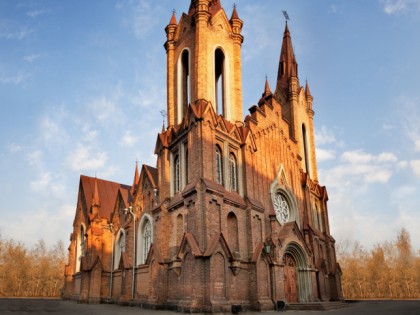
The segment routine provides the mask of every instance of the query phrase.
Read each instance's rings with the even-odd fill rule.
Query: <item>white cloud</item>
[[[121,141],[121,145],[125,147],[132,147],[137,143],[138,139],[138,137],[134,136],[130,131],[126,131]]]
[[[51,11],[50,10],[44,9],[35,9],[30,11],[29,11],[25,14],[28,16],[32,18],[35,18],[39,16],[47,13]]]
[[[14,154],[14,153],[18,153],[18,152],[22,151],[22,147],[19,145],[14,143],[10,143],[7,147],[10,152]]]
[[[41,58],[42,55],[40,54],[30,54],[32,55],[27,55],[23,57],[23,60],[30,63],[40,58]]]
[[[53,111],[42,116],[39,123],[40,133],[39,138],[43,143],[43,145],[53,145],[51,144],[59,145],[67,143],[69,136],[66,130],[66,125],[69,121],[69,117],[62,104],[61,106],[54,107]]]
[[[347,162],[353,164],[367,163],[373,160],[373,156],[370,154],[365,153],[361,150],[356,150],[354,151],[348,151],[344,152],[341,156],[341,160],[345,162]]]
[[[67,245],[71,231],[75,210],[75,205],[65,204],[61,205],[56,203],[52,204],[45,203],[33,208],[29,211],[15,211],[14,214],[13,220],[0,220],[0,226],[3,238],[13,238],[14,240],[23,242],[26,246],[30,247],[35,244],[38,240],[42,239],[46,241],[47,246],[51,246],[60,240],[64,241],[64,244]],[[24,233],[17,233],[17,231],[24,231]]]
[[[414,160],[410,162],[410,165],[415,175],[420,178],[420,160]]]
[[[389,180],[392,174],[391,170],[383,169],[381,170],[374,171],[367,174],[366,174],[364,178],[366,182],[371,183],[376,183],[374,182],[383,183],[387,183]]]
[[[152,31],[159,21],[154,17],[160,15],[161,7],[154,4],[152,6],[149,0],[140,0],[136,2],[130,1],[121,1],[116,4],[115,8],[118,10],[122,10],[128,13],[128,17],[123,20],[123,24],[131,29],[137,38],[142,39]]]
[[[0,38],[7,39],[14,39],[21,40],[27,37],[34,32],[34,30],[24,26],[24,27],[17,26],[9,24],[3,22],[1,23],[0,24]]]
[[[106,97],[101,97],[92,101],[87,105],[91,115],[100,123],[103,124],[113,125],[118,124],[118,125],[123,124],[124,120],[124,116],[120,108],[116,104],[115,102],[111,100]]]
[[[13,84],[17,85],[22,83],[26,81],[30,76],[30,74],[26,73],[18,73],[20,74],[12,75],[0,74],[0,83],[5,84]]]
[[[103,167],[108,159],[106,152],[95,152],[91,147],[79,145],[76,150],[75,150],[68,155],[66,159],[66,163],[72,170],[77,171],[97,170]]]
[[[384,12],[390,15],[404,12],[413,11],[419,11],[420,9],[420,0],[384,0],[380,1],[384,4]]]
[[[41,172],[41,173],[38,178],[30,182],[30,189],[34,192],[45,195],[52,196],[50,195],[56,196],[60,196],[64,193],[65,189],[64,185],[58,182],[53,181],[53,177],[50,172]]]
[[[388,152],[384,152],[384,153],[379,154],[377,158],[379,162],[397,162],[398,160],[398,158],[392,153]]]
[[[322,126],[319,128],[315,128],[315,141],[317,145],[321,145],[332,144],[337,142],[335,135],[333,134],[331,130],[329,130],[326,126]]]
[[[34,150],[36,151],[29,152],[27,155],[27,159],[30,165],[35,166],[41,167],[43,154],[40,150]]]
[[[318,162],[323,162],[329,160],[331,160],[335,158],[335,151],[333,150],[329,150],[320,148],[316,148],[316,157]]]
[[[50,173],[48,172],[43,172],[38,179],[35,180],[30,182],[30,187],[32,191],[39,192],[48,191],[49,189],[48,185],[49,186],[52,178]]]

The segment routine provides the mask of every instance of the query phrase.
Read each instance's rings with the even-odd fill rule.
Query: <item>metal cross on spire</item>
[[[282,12],[286,20],[286,21],[290,21],[290,19],[288,15],[287,11],[283,10]]]

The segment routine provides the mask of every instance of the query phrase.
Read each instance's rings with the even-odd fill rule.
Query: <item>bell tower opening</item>
[[[177,119],[177,123],[181,122],[190,102],[191,93],[190,66],[190,54],[188,49],[184,49],[179,59],[178,64],[178,94]]]
[[[304,124],[302,124],[302,132],[304,156],[305,169],[306,173],[310,176],[310,170],[308,153],[307,138],[306,128]]]
[[[228,120],[227,114],[226,101],[225,103],[226,97],[226,85],[225,56],[222,50],[219,47],[215,52],[215,92],[216,110],[219,115],[223,115]]]

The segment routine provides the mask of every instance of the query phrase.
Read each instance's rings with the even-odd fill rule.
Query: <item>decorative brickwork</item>
[[[312,99],[308,84],[300,86],[297,63],[293,50],[291,35],[286,24],[279,64],[279,73],[275,91],[271,92],[267,81],[258,105],[253,105],[244,120],[242,114],[241,36],[242,22],[235,8],[229,20],[219,1],[192,0],[187,14],[183,14],[178,22],[174,13],[166,30],[168,114],[167,128],[157,135],[155,151],[157,157],[156,168],[143,165],[139,173],[136,165],[133,185],[129,186],[81,175],[78,200],[69,249],[69,262],[66,267],[64,297],[90,303],[110,301],[123,304],[133,303],[146,307],[208,312],[231,311],[233,305],[240,305],[243,310],[272,310],[283,301],[287,303],[342,300],[340,270],[336,262],[334,243],[329,228],[326,188],[318,183],[314,137]]]

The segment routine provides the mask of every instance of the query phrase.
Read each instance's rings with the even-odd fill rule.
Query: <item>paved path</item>
[[[175,315],[180,313],[169,311],[155,311],[147,310],[136,307],[132,307],[102,304],[98,305],[79,304],[71,301],[64,301],[56,299],[0,299],[0,314],[11,314],[15,315],[20,314],[32,314],[65,315],[69,314],[86,315],[128,315],[132,314],[141,315]],[[304,311],[266,312],[262,313],[258,312],[254,312],[240,313],[245,315],[270,314],[301,315],[398,315],[420,315],[420,300],[414,301],[368,301],[352,303],[347,307],[339,310],[321,311]]]

